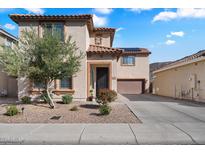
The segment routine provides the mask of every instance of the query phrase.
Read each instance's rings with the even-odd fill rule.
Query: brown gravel
[[[130,111],[126,105],[118,103],[111,103],[112,110],[110,114],[104,116],[99,114],[98,105],[99,104],[95,104],[87,102],[74,102],[70,104],[57,104],[56,102],[56,108],[51,110],[47,104],[18,104],[17,107],[20,111],[23,106],[25,108],[24,113],[20,113],[17,115],[11,117],[4,115],[6,111],[6,106],[9,106],[6,104],[1,104],[0,107],[0,123],[140,123],[140,120]],[[60,120],[55,120],[49,119],[54,116],[61,116]],[[70,110],[73,106],[77,106],[79,110],[75,111],[70,111]]]

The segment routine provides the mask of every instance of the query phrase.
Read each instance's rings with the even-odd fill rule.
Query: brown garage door
[[[125,79],[121,79],[117,81],[117,87],[118,93],[123,94],[139,94],[143,93],[143,80],[133,80]]]

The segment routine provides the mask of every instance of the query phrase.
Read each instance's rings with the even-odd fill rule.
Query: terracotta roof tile
[[[185,62],[187,62],[191,60],[196,59],[203,56],[205,57],[205,50],[202,50],[194,54],[184,57],[169,64],[168,64],[161,68],[159,69],[162,69],[172,66]]]
[[[115,32],[115,28],[101,27],[96,27],[95,26],[94,31],[110,31]]]
[[[11,19],[15,21],[17,24],[19,21],[20,20],[32,20],[30,19],[35,20],[56,20],[71,19],[88,19],[86,20],[92,19],[92,15],[91,14],[87,14],[73,15],[41,15],[25,14],[12,14],[10,15],[9,15]]]
[[[94,45],[90,45],[88,51],[87,49],[87,53],[103,54],[121,54],[123,51],[123,49],[114,48],[102,46]]]

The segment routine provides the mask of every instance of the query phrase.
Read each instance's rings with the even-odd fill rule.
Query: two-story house
[[[2,66],[0,66],[0,96],[6,96],[13,97],[17,97],[17,90],[18,92],[17,85],[17,81],[15,77],[8,76],[4,71],[3,73]],[[1,46],[5,46],[11,48],[13,48],[16,43],[17,43],[18,39],[14,36],[6,31],[4,29],[0,28],[0,52],[4,51],[3,50]]]
[[[93,23],[93,16],[88,14],[82,15],[33,15],[13,14],[9,17],[19,25],[19,37],[21,37],[21,31],[25,29],[29,30],[32,26],[38,33],[39,37],[42,37],[45,30],[48,29],[52,32],[52,31],[57,29],[64,39],[67,40],[70,35],[74,41],[75,41],[80,51],[85,52],[86,56],[82,61],[80,70],[75,77],[61,80],[56,80],[54,84],[54,92],[56,95],[60,95],[68,93],[73,94],[75,100],[86,100],[90,95],[90,90],[93,89],[95,94],[101,88],[108,88],[116,91],[121,94],[138,94],[143,93],[149,88],[149,59],[148,59],[150,52],[144,48],[114,48],[112,47],[115,34],[115,28],[95,27]],[[26,95],[34,95],[38,92],[35,85],[26,79],[22,78],[18,82],[18,91],[19,97]]]

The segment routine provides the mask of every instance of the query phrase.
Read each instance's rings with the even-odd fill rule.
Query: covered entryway
[[[99,89],[108,89],[109,87],[109,68],[107,67],[97,67],[96,70],[96,91],[98,94]]]
[[[87,75],[88,83],[88,97],[89,97],[91,93],[90,92],[91,88],[93,91],[93,95],[96,96],[100,88],[101,89],[112,89],[112,63],[110,62],[88,62],[88,77]]]
[[[140,94],[144,93],[144,88],[145,86],[144,79],[118,79],[117,82],[117,89],[118,93],[123,94]]]

